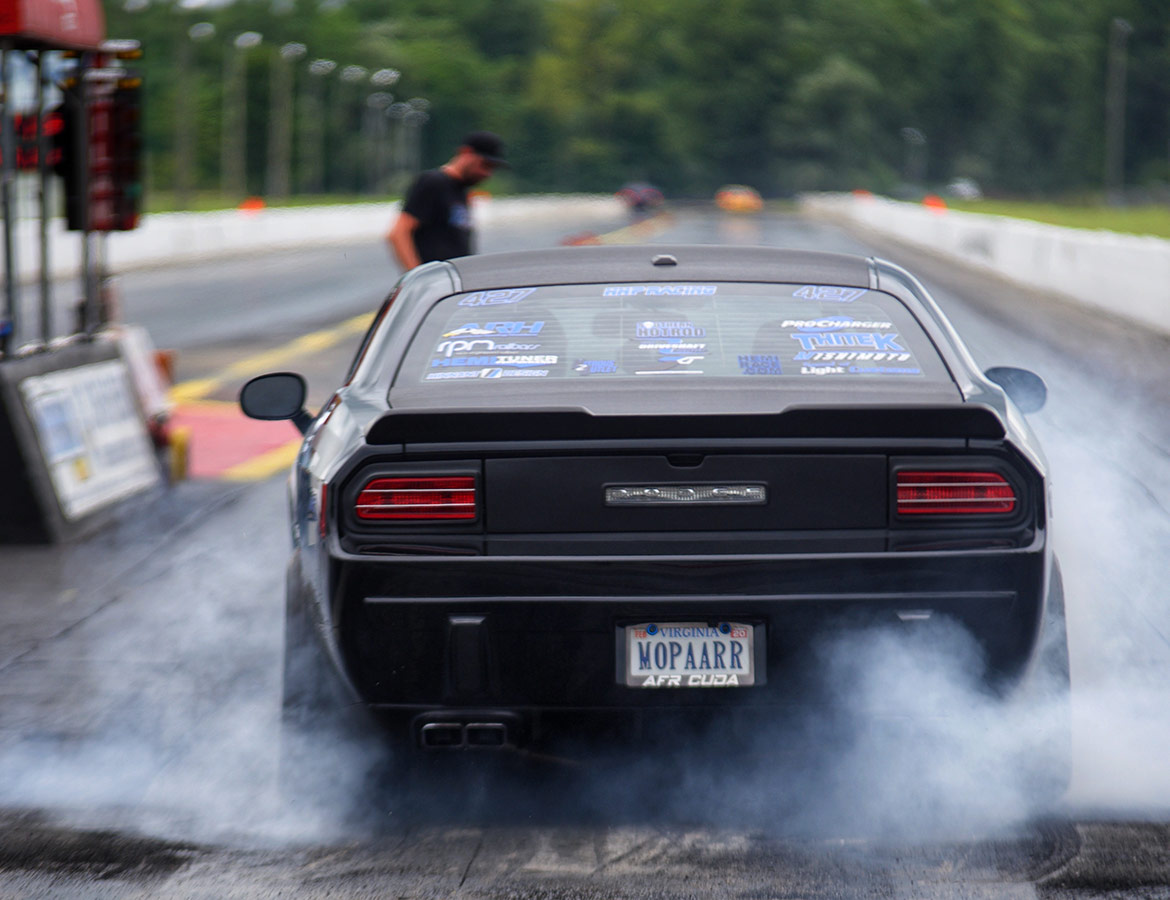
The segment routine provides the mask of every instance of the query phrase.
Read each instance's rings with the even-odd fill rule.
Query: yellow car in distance
[[[716,205],[723,210],[733,212],[757,212],[763,209],[763,201],[759,193],[753,188],[743,185],[733,185],[722,186],[715,194]]]

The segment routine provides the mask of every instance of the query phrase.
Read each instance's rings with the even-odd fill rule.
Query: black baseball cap
[[[469,148],[489,162],[500,167],[509,167],[508,163],[504,156],[504,147],[501,138],[493,132],[485,131],[476,131],[466,135],[461,144]]]

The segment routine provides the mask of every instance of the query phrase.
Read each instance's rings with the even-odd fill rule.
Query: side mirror
[[[992,367],[984,373],[988,379],[999,385],[1023,413],[1030,413],[1038,411],[1044,407],[1047,397],[1046,384],[1040,376],[1028,370],[1014,367]]]
[[[285,372],[258,376],[248,381],[241,389],[239,397],[240,406],[245,415],[255,419],[272,421],[289,420],[304,434],[312,420],[304,407],[307,392],[306,381],[298,374]]]

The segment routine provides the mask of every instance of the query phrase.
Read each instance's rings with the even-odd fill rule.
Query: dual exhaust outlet
[[[417,733],[421,748],[439,750],[472,748],[501,749],[515,746],[514,736],[516,723],[503,719],[482,717],[472,720],[439,719],[421,717]]]

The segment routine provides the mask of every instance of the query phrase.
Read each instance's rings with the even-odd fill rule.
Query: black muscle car
[[[296,421],[306,436],[291,477],[292,555],[288,570],[285,702],[289,719],[338,705],[364,709],[402,740],[424,748],[517,747],[589,730],[602,721],[652,721],[654,715],[768,714],[794,699],[816,636],[865,623],[913,629],[934,618],[960,623],[982,646],[988,688],[1010,694],[1032,671],[1045,630],[1068,666],[1059,578],[1050,545],[1045,461],[1022,415],[1044,404],[1044,382],[1024,369],[979,370],[937,304],[908,272],[880,259],[759,248],[591,247],[478,256],[424,265],[405,275],[375,317],[344,383],[315,417],[304,411],[305,381],[290,372],[261,376],[244,387],[240,404],[251,417]]]

